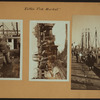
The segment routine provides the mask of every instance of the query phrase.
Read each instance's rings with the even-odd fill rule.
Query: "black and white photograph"
[[[69,51],[68,47],[69,48],[69,30],[70,30],[69,28],[70,22],[68,21],[30,21],[30,43],[29,41],[30,46],[29,55],[29,81],[39,81],[44,80],[42,81],[51,80],[55,81],[57,80],[64,81],[68,81],[69,79],[69,65],[68,60],[70,60],[66,58],[68,58]]]
[[[0,80],[21,80],[22,78],[22,44],[21,46],[22,42],[22,20],[0,20]]]
[[[74,15],[72,18],[72,36],[71,53],[71,61],[72,59],[71,66],[71,89],[74,90],[100,90],[100,16],[88,15]]]

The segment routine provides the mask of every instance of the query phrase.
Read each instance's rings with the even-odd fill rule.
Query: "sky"
[[[30,25],[30,65],[31,63],[30,68],[30,78],[33,78],[34,75],[34,77],[37,76],[37,67],[38,63],[32,60],[33,55],[36,53],[37,53],[38,49],[37,48],[37,38],[33,35],[35,34],[33,34],[35,30],[34,29],[35,25],[36,27],[37,22],[33,22],[31,22]],[[66,27],[64,26],[66,26],[65,22],[60,21],[54,22],[47,22],[43,21],[46,23],[54,23],[55,24],[52,29],[52,32],[55,36],[55,45],[58,45],[58,51],[61,52],[62,52],[63,48],[64,50],[66,35]],[[44,23],[42,22],[38,22],[39,23]]]
[[[0,26],[2,25],[3,25],[4,22],[4,27],[3,27],[0,27],[0,31],[1,30],[3,30],[3,29],[4,28],[4,30],[9,30],[13,30],[13,27],[14,26],[15,31],[16,29],[16,22],[18,22],[18,30],[19,30],[23,29],[21,27],[21,22],[17,20],[0,20]],[[12,27],[12,24],[10,23],[13,23],[13,25]]]
[[[100,16],[96,16],[90,15],[92,16],[88,15],[74,15],[72,19],[72,43],[76,42],[74,43],[79,44],[80,44],[81,40],[82,32],[85,32],[86,30],[86,28],[90,28],[89,32],[90,32],[91,37],[91,41],[90,42],[92,46],[93,44],[93,47],[95,43],[94,40],[95,28],[96,26],[98,37],[98,46],[100,46],[100,40],[99,42],[100,38],[99,39],[100,35]]]
[[[56,23],[53,28],[52,31],[52,32],[55,36],[55,45],[58,45],[58,51],[61,52],[63,51],[65,45],[66,33],[66,29],[65,24],[61,23]]]

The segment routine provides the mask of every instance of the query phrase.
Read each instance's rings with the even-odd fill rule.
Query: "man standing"
[[[82,52],[79,52],[79,61],[82,62]]]
[[[76,52],[76,62],[78,63],[79,58],[79,54],[77,50]]]
[[[93,55],[92,51],[90,51],[88,55],[88,59],[87,57],[88,61],[88,62],[89,70],[90,70],[94,68],[95,58]]]

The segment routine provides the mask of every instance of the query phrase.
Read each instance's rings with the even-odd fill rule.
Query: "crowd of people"
[[[79,63],[84,63],[89,67],[89,71],[90,70],[94,69],[94,64],[96,61],[96,53],[92,50],[88,51],[90,50],[85,51],[79,50],[72,50],[72,57],[75,56],[76,56],[76,62]]]

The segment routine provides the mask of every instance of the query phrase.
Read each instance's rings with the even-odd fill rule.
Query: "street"
[[[11,52],[10,57],[11,55],[10,59],[11,57],[11,63],[6,63],[6,64],[2,62],[3,64],[3,66],[0,70],[0,78],[19,78],[20,74],[20,58],[18,54],[19,53],[14,51],[12,52],[11,50],[10,54]]]
[[[76,58],[77,57],[73,56],[72,61],[72,63],[71,67],[72,65],[71,70],[71,89],[74,90],[99,90],[100,88],[100,69],[99,68],[95,66],[93,70],[89,70],[88,66],[84,63],[78,63],[76,62]]]

